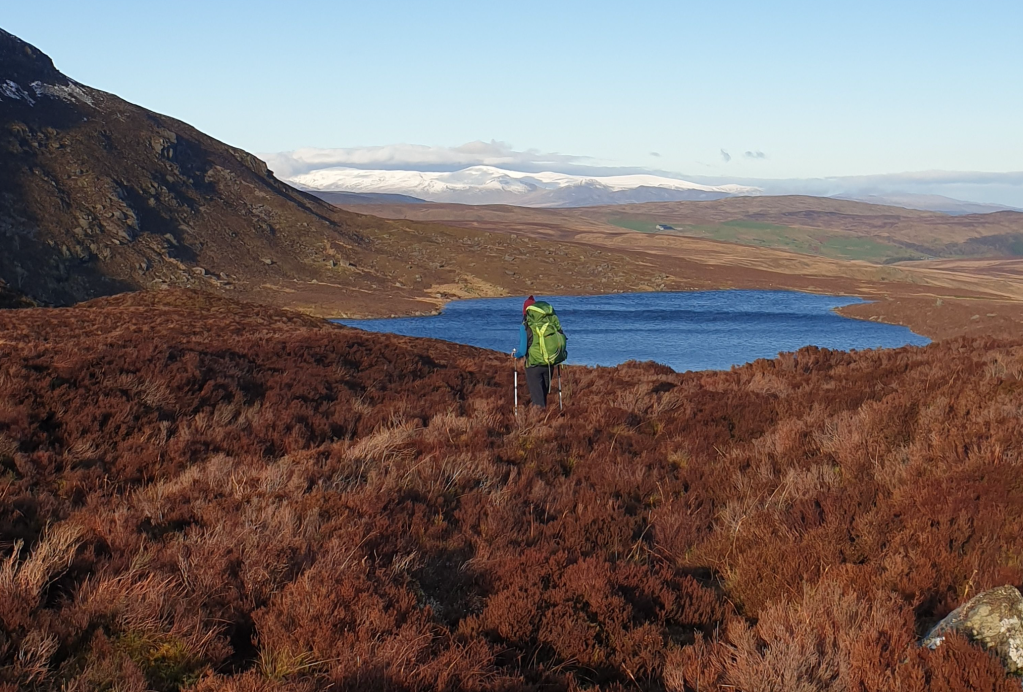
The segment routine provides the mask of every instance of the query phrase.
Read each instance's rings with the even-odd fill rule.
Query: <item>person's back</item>
[[[536,406],[545,407],[547,395],[550,391],[553,369],[567,358],[567,338],[561,327],[560,321],[551,305],[545,302],[538,302],[530,295],[523,304],[523,318],[520,328],[519,347],[516,351],[516,357],[525,359],[526,379],[531,401]]]

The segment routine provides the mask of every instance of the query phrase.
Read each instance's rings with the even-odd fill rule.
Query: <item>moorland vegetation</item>
[[[0,690],[428,690],[594,689],[796,691],[1020,690],[995,658],[956,635],[932,652],[916,645],[923,631],[967,597],[991,586],[1023,583],[1023,340],[956,339],[921,348],[845,353],[810,348],[723,372],[676,373],[652,363],[568,370],[565,412],[513,411],[508,357],[454,344],[359,332],[285,312],[174,290],[114,297],[72,308],[0,311]]]

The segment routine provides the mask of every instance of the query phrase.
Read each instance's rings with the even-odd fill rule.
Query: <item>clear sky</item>
[[[446,147],[475,140],[507,142],[517,148],[589,156],[607,165],[640,166],[705,175],[776,177],[879,174],[933,169],[1005,172],[1023,170],[1023,1],[860,0],[692,2],[678,1],[442,1],[274,2],[266,0],[33,0],[4,3],[0,26],[43,49],[68,76],[154,110],[176,116],[225,141],[255,152],[410,143]]]

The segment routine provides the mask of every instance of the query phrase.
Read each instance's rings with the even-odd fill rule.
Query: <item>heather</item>
[[[451,344],[359,332],[289,313],[179,291],[112,298],[73,308],[0,311],[0,690],[496,690],[539,689],[959,691],[1020,689],[994,657],[956,636],[932,652],[915,643],[929,626],[979,589],[1023,582],[1023,482],[1019,477],[1023,399],[1023,340],[957,339],[919,348],[848,353],[809,348],[728,371],[679,374],[647,362],[606,369],[566,369],[566,410],[512,412],[509,357]]]

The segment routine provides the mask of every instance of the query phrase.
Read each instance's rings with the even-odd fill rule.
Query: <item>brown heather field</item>
[[[934,652],[916,646],[920,634],[969,595],[992,586],[1023,583],[1023,340],[957,339],[918,348],[848,354],[810,348],[728,371],[679,374],[648,362],[609,369],[568,368],[565,412],[512,414],[508,357],[450,344],[362,333],[291,314],[184,291],[119,296],[76,308],[0,311],[0,690],[581,690],[956,692],[1020,690],[991,655],[955,637]]]

